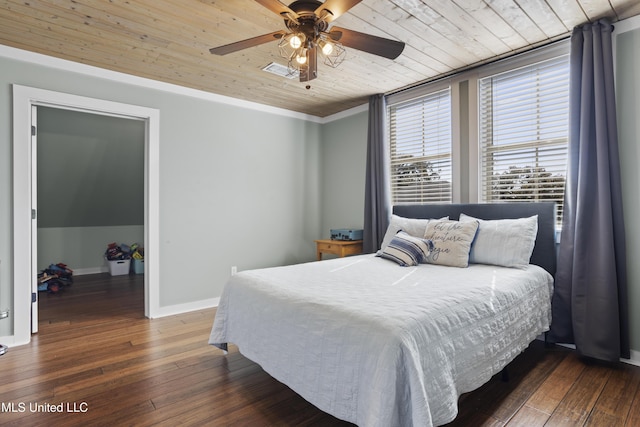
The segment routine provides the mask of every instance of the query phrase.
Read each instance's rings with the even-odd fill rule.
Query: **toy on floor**
[[[50,293],[60,293],[65,287],[70,286],[73,282],[73,271],[65,263],[59,263],[57,264],[50,264],[48,268],[41,271],[38,275],[38,291],[46,291]]]

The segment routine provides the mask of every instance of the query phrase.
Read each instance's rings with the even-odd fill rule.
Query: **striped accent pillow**
[[[402,266],[415,266],[425,261],[433,248],[433,243],[429,240],[412,236],[403,231],[399,231],[384,249],[378,252],[377,256],[394,261]]]

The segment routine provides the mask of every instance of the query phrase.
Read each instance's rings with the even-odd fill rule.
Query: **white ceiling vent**
[[[290,79],[298,78],[299,74],[297,70],[292,72],[287,66],[278,63],[272,62],[261,69],[264,71],[269,72],[276,75]]]

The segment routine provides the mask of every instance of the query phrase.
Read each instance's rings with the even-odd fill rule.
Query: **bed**
[[[360,426],[428,426],[445,424],[456,418],[458,397],[479,387],[504,368],[534,340],[549,329],[555,265],[555,206],[551,203],[506,203],[500,204],[397,205],[380,253],[354,256],[289,266],[245,271],[232,276],[223,291],[208,343],[226,350],[228,342],[235,344],[243,355],[257,363],[267,372],[323,411]],[[457,241],[448,230],[444,236],[437,232],[442,226],[471,228],[477,223],[467,255],[468,266],[456,267],[425,259],[437,252],[432,245],[417,265],[406,265],[382,256],[398,243],[405,231],[416,225],[420,233],[432,231],[427,241],[440,248],[449,241]],[[491,264],[481,258],[507,249],[506,259],[517,251],[487,233],[496,228],[509,230],[512,239],[525,219],[529,228],[517,238],[516,246],[534,235],[526,265],[505,266]],[[440,261],[450,254],[445,251],[439,251]],[[535,230],[531,230],[531,218],[535,218]]]

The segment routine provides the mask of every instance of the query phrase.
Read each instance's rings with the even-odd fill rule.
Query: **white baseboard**
[[[109,268],[106,266],[101,266],[103,267],[81,268],[77,269],[73,269],[73,275],[76,276],[104,273],[109,272]]]
[[[16,341],[15,336],[3,336],[1,337],[0,338],[0,344],[2,344],[8,347],[9,348],[28,344],[30,342],[24,342]]]
[[[199,301],[162,307],[159,308],[158,315],[153,318],[157,318],[180,314],[210,308],[214,308],[219,305],[220,297]],[[10,348],[16,346],[28,344],[28,342],[16,342],[15,336],[0,336],[0,344],[3,344]],[[84,273],[88,275],[92,273]]]
[[[187,303],[168,306],[163,307],[159,307],[157,314],[154,318],[158,318],[163,317],[185,313],[204,309],[217,307],[219,305],[220,297],[215,298]]]
[[[216,298],[206,300],[168,306],[164,307],[160,307],[157,313],[153,318],[157,318],[180,314],[198,310],[217,307],[220,299]],[[106,273],[110,272],[108,266],[103,266],[101,267],[87,268],[73,269],[73,276],[78,276],[91,274]]]
[[[638,366],[640,366],[640,351],[632,350],[630,350],[630,359],[628,359],[620,358],[620,361],[624,363],[633,365]],[[556,344],[560,346],[561,346],[575,350],[576,346],[573,344]]]
[[[640,366],[640,351],[632,350],[630,350],[630,359],[619,359],[623,362],[637,366]]]

